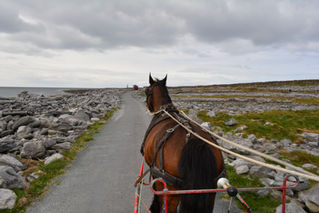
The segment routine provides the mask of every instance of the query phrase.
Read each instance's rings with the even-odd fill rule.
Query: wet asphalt
[[[133,212],[134,196],[135,190],[133,184],[137,177],[142,158],[139,152],[144,134],[152,117],[146,113],[144,104],[132,97],[131,92],[127,92],[122,97],[122,102],[121,109],[117,111],[100,132],[94,136],[94,141],[89,142],[87,149],[78,153],[77,158],[72,164],[65,174],[58,179],[59,184],[52,185],[44,198],[40,201],[36,202],[27,209],[26,213],[126,213]],[[216,199],[214,213],[227,212],[228,206],[228,201],[224,201],[220,199]],[[148,187],[144,187],[143,192],[143,198],[148,205],[151,203],[152,195]],[[232,207],[230,213],[242,212],[238,208]],[[146,210],[141,212],[147,212]]]

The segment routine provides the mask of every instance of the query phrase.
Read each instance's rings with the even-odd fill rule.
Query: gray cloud
[[[292,43],[299,44],[297,48],[311,49],[310,42],[319,42],[319,14],[316,10],[319,6],[319,1],[312,0],[308,1],[278,1],[274,0],[260,1],[237,1],[232,0],[224,1],[219,0],[213,1],[157,1],[153,0],[129,1],[86,1],[82,0],[66,1],[42,1],[38,0],[26,1],[13,1],[5,0],[0,2],[0,32],[5,33],[8,40],[20,41],[31,44],[41,49],[93,49],[102,50],[114,48],[135,46],[136,47],[172,46],[180,42],[186,37],[191,37],[200,42],[204,42],[216,46],[222,50],[232,52],[232,46],[236,43],[234,47],[239,49],[249,42],[252,46],[261,47],[284,46]],[[20,16],[32,19],[34,23],[29,23]]]

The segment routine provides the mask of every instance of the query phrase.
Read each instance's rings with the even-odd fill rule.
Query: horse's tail
[[[195,189],[203,189],[216,188],[216,184],[214,180],[218,174],[216,160],[210,146],[201,140],[196,138],[191,138],[188,142],[183,148],[181,156],[179,163],[179,170],[183,183],[182,190]],[[182,195],[181,198],[180,208],[180,212],[185,213],[193,213],[197,212],[204,213],[211,213],[213,209],[213,205],[212,201],[214,194],[203,193],[205,194],[196,194]]]

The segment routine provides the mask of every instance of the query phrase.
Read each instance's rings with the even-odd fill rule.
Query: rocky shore
[[[66,95],[57,95],[48,97],[41,95],[36,95],[25,92],[20,93],[18,97],[10,98],[0,98],[0,209],[11,209],[15,205],[16,195],[12,190],[15,189],[23,189],[27,186],[29,182],[39,177],[35,172],[27,176],[22,176],[23,172],[27,167],[25,159],[31,159],[45,161],[45,165],[55,159],[63,158],[60,152],[67,149],[71,149],[71,145],[75,140],[88,126],[104,117],[107,112],[120,105],[120,96],[123,90],[117,89],[93,89],[91,90],[81,91]]]

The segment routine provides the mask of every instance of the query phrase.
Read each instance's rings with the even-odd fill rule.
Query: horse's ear
[[[165,77],[162,81],[166,87],[167,75],[167,73]]]
[[[154,81],[151,75],[151,72],[149,75],[149,81],[150,85],[154,84]]]

